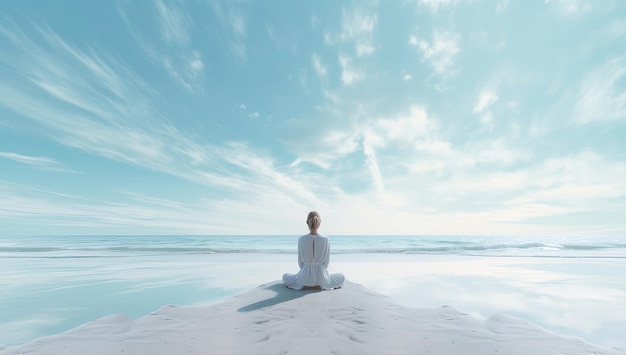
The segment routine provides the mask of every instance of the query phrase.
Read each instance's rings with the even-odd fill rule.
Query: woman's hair
[[[312,211],[308,214],[307,219],[307,225],[312,229],[318,229],[321,223],[321,218],[318,212],[314,211]]]

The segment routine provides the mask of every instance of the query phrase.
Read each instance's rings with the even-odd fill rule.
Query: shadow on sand
[[[265,286],[264,288],[275,292],[276,294],[274,297],[259,301],[242,307],[237,310],[240,312],[248,312],[257,310],[266,307],[273,306],[277,304],[285,302],[302,297],[309,294],[314,293],[321,292],[320,287],[310,288],[306,287],[299,291],[288,288],[281,283],[283,282],[278,282]]]

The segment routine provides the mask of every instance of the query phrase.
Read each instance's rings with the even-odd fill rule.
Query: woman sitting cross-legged
[[[330,248],[330,244],[327,237],[318,233],[318,229],[321,223],[321,218],[317,212],[311,211],[307,218],[307,223],[310,233],[300,237],[298,241],[298,263],[301,270],[296,274],[287,273],[283,275],[283,281],[286,286],[299,291],[305,287],[314,287],[318,286],[323,290],[328,290],[342,287],[345,280],[344,274],[329,274],[327,270],[329,264]]]

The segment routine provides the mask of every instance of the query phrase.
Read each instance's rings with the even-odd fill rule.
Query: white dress
[[[344,274],[329,274],[327,268],[329,264],[330,250],[330,244],[327,237],[319,234],[315,235],[308,234],[300,237],[298,241],[298,263],[301,270],[296,274],[287,273],[283,275],[283,281],[286,286],[296,290],[300,290],[304,287],[312,287],[319,286],[324,290],[332,289],[343,286],[345,279]]]

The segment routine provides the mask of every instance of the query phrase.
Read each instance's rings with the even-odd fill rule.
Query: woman
[[[317,212],[313,211],[308,214],[307,223],[310,233],[299,238],[298,245],[298,260],[300,271],[296,274],[291,274],[287,273],[283,275],[283,281],[286,286],[296,290],[300,290],[305,287],[314,287],[318,286],[323,290],[328,290],[342,287],[345,280],[344,274],[329,274],[327,268],[329,263],[330,249],[330,244],[327,237],[318,233],[318,229],[321,223],[321,218]]]

